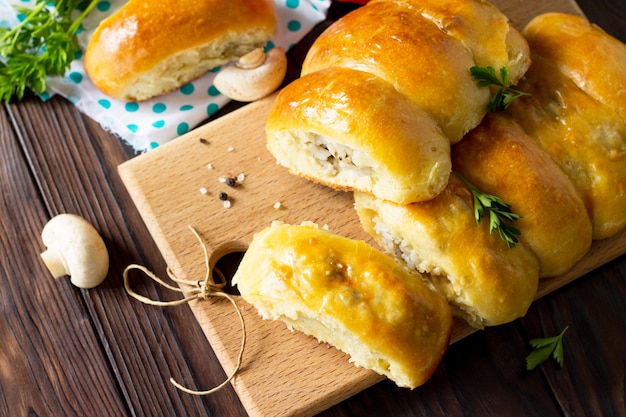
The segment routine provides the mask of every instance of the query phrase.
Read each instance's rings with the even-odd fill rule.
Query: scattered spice
[[[219,200],[223,201],[223,207],[228,209],[229,208],[230,208],[232,203],[231,202],[227,193],[225,192],[220,192],[218,195]]]
[[[209,144],[209,141],[206,139],[201,137],[200,139],[199,137],[199,142],[203,144]]]
[[[201,187],[200,189],[200,193],[204,195],[208,194],[208,190],[205,187]]]
[[[228,153],[229,152],[233,152],[234,151],[234,147],[230,146],[227,148]]]
[[[234,187],[238,184],[242,183],[245,178],[245,173],[241,173],[234,177],[231,175],[219,177],[219,182],[223,183],[230,187]]]
[[[282,202],[276,202],[273,207],[276,209],[280,209],[282,204],[280,203]]]
[[[207,169],[211,170],[213,169],[213,165],[210,163],[207,164]]]

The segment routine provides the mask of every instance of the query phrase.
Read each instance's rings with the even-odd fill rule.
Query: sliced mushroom
[[[284,50],[280,48],[274,48],[265,53],[261,47],[240,58],[237,62],[222,69],[216,76],[214,80],[214,86],[224,95],[236,101],[249,102],[257,100],[267,96],[278,89],[285,77],[287,68],[287,59]]]

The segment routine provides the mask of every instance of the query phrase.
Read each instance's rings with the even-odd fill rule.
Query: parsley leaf
[[[478,66],[474,66],[469,69],[471,74],[477,82],[479,87],[488,87],[492,85],[500,87],[493,96],[487,107],[487,111],[492,112],[505,110],[510,104],[514,100],[522,96],[530,96],[530,94],[508,87],[508,69],[505,67],[501,67],[499,71],[499,78],[494,68],[490,66],[482,67]]]
[[[80,48],[76,35],[82,21],[96,5],[99,0],[37,0],[32,8],[17,6],[16,10],[26,17],[13,29],[3,28],[0,32],[0,101],[8,102],[13,96],[22,99],[27,87],[39,94],[44,93],[46,86],[46,77],[50,75],[64,75]],[[77,9],[81,12],[75,20],[71,15]]]
[[[532,339],[529,343],[534,349],[526,358],[526,364],[527,370],[532,370],[549,358],[551,355],[556,360],[560,367],[563,367],[564,360],[563,355],[563,336],[570,326],[566,326],[559,335],[553,337]]]
[[[517,236],[521,235],[520,230],[504,221],[513,222],[523,217],[512,212],[510,205],[502,201],[499,197],[483,193],[471,184],[459,173],[455,172],[458,177],[470,191],[473,197],[474,214],[476,222],[480,223],[486,212],[489,218],[489,231],[492,233],[497,230],[501,239],[506,243],[509,248],[513,248],[519,241]]]

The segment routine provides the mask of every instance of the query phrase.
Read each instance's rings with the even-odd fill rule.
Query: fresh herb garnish
[[[499,79],[495,69],[490,66],[482,67],[478,66],[474,66],[469,69],[471,74],[477,82],[478,86],[483,87],[494,85],[500,88],[494,95],[487,106],[487,111],[492,112],[505,110],[512,101],[522,96],[530,96],[530,94],[508,87],[508,69],[505,67],[501,67],[499,71],[500,77]]]
[[[503,221],[513,222],[523,217],[512,212],[510,205],[502,201],[499,197],[483,193],[467,181],[460,173],[456,172],[457,177],[461,180],[471,193],[473,197],[474,213],[476,222],[479,224],[486,212],[489,217],[489,231],[492,233],[497,230],[501,239],[506,243],[509,248],[513,248],[518,242],[517,236],[521,234],[520,230]]]
[[[553,337],[532,339],[529,343],[534,349],[526,358],[526,366],[527,370],[532,370],[551,356],[556,360],[560,367],[563,367],[564,360],[563,355],[563,337],[569,326],[565,326],[559,335]]]
[[[14,96],[22,100],[27,86],[39,95],[46,90],[46,77],[53,75],[64,75],[80,49],[77,38],[77,32],[82,21],[97,4],[98,0],[37,0],[32,8],[16,6],[17,11],[26,17],[14,28],[0,28],[0,101],[7,102]],[[76,19],[72,19],[72,12],[77,9],[82,12]]]

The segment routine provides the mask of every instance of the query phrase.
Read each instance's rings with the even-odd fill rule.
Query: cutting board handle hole
[[[224,288],[223,291],[231,295],[240,295],[236,287],[231,284],[232,279],[248,247],[248,245],[242,242],[234,241],[236,242],[227,242],[214,249],[210,257],[210,262],[213,267],[214,275],[216,282],[219,281],[219,275],[222,275],[227,284]]]

